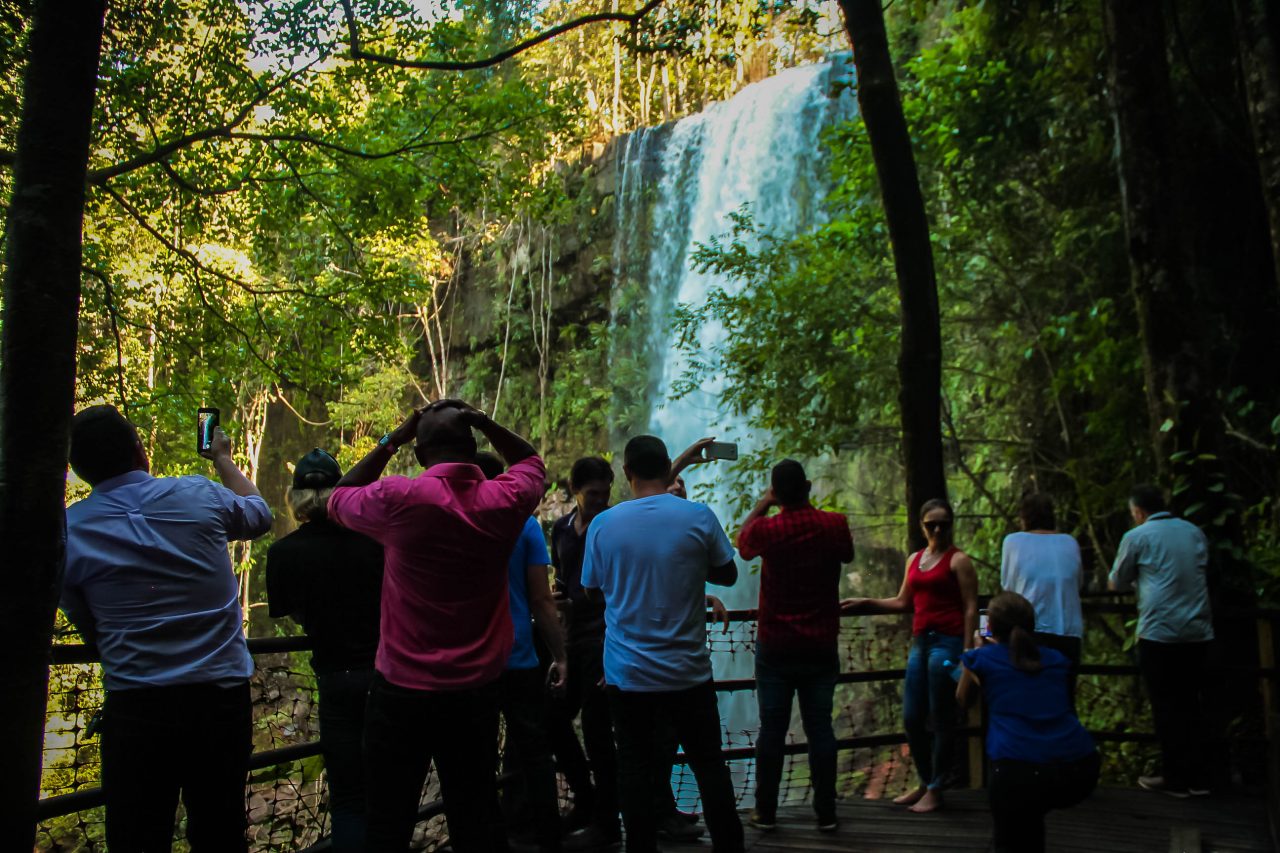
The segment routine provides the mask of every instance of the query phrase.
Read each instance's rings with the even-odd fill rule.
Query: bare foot
[[[933,789],[929,789],[916,803],[908,809],[914,813],[921,814],[937,811],[943,807],[943,800],[940,791]]]
[[[928,792],[927,786],[921,786],[894,799],[893,804],[900,805],[912,806],[922,799]]]

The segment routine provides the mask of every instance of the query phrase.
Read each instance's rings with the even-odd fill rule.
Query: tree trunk
[[[927,500],[948,495],[943,460],[941,421],[941,341],[938,297],[928,224],[909,134],[892,65],[880,0],[840,0],[856,68],[859,109],[868,133],[881,191],[892,246],[901,307],[901,338],[898,364],[903,463],[905,468],[908,543],[913,550],[923,547],[924,539],[917,519],[920,506]]]
[[[1261,181],[1262,194],[1267,208],[1276,284],[1280,287],[1280,14],[1269,0],[1234,0],[1235,26],[1251,129]]]
[[[3,336],[0,342],[0,542],[4,542],[4,595],[0,597],[0,644],[6,659],[0,678],[0,850],[30,850],[34,845],[34,812],[40,789],[51,635],[64,556],[64,494],[70,420],[74,405],[77,327],[81,276],[81,240],[88,150],[106,0],[40,0],[34,4],[6,237],[6,266],[3,284]]]
[[[1131,273],[1131,286],[1142,349],[1150,433],[1156,472],[1163,485],[1171,485],[1175,477],[1187,475],[1199,481],[1179,490],[1182,504],[1209,501],[1208,465],[1193,465],[1189,455],[1217,451],[1215,436],[1220,432],[1215,378],[1204,340],[1207,308],[1195,285],[1191,213],[1179,188],[1183,185],[1175,147],[1178,136],[1177,109],[1167,65],[1163,0],[1105,0],[1105,23],[1109,44],[1109,91],[1117,138],[1117,165]]]

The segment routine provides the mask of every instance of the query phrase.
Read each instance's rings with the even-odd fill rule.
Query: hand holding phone
[[[220,424],[220,410],[216,408],[210,408],[200,407],[198,411],[197,444],[197,452],[202,455],[208,453],[212,446],[215,431]]]
[[[984,640],[988,640],[992,638],[989,622],[988,611],[982,608],[979,612],[979,622],[978,635]]]

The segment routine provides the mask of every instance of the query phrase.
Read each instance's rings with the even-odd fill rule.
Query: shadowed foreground
[[[1189,800],[1177,800],[1142,790],[1119,788],[1099,788],[1089,800],[1072,810],[1051,813],[1048,824],[1048,850],[1099,853],[1141,851],[1271,851],[1264,798],[1236,793]],[[842,827],[834,834],[818,833],[808,804],[780,808],[777,830],[766,835],[747,828],[747,848],[754,853],[780,851],[987,851],[990,839],[990,823],[985,791],[960,790],[947,793],[947,811],[932,815],[914,815],[887,800],[843,799],[837,804]],[[667,851],[681,849],[668,844]]]

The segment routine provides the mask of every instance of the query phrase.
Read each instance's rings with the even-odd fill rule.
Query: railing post
[[[1274,741],[1277,735],[1275,728],[1275,687],[1276,675],[1264,673],[1259,676],[1259,686],[1262,696],[1264,716],[1265,734],[1269,741]],[[1257,618],[1257,632],[1259,647],[1259,667],[1265,670],[1274,670],[1276,663],[1272,621],[1265,615]]]

